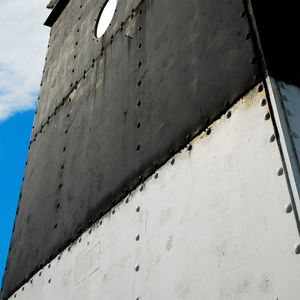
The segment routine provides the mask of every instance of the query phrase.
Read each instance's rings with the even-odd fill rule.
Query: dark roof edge
[[[56,21],[69,2],[71,0],[59,0],[50,14],[44,24],[46,26],[52,27],[53,25]]]

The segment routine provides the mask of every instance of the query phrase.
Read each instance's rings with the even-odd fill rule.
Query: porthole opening
[[[101,10],[97,21],[95,33],[97,38],[101,38],[108,28],[113,18],[116,8],[117,4],[117,0],[108,0],[104,6]]]

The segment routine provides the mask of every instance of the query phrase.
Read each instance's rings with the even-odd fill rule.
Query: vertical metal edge
[[[247,15],[248,21],[254,37],[253,43],[259,59],[258,59],[262,74],[266,77],[270,75],[268,75],[268,70],[266,61],[264,53],[259,34],[254,14],[251,2],[251,0],[242,0],[244,1],[244,5],[247,11]]]
[[[296,164],[294,149],[291,134],[288,123],[284,106],[283,106],[281,94],[277,85],[277,81],[269,76],[267,76],[265,80],[269,98],[269,105],[271,105],[271,110],[273,114],[273,124],[278,134],[278,138],[277,140],[286,177],[288,189],[289,189],[291,200],[296,221],[299,235],[300,237],[300,225],[299,214],[300,210],[299,195],[299,184],[300,180],[299,173],[293,169],[293,165]]]

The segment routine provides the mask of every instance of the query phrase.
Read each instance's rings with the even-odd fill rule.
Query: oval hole
[[[111,22],[115,12],[117,4],[117,0],[108,0],[105,5],[103,9],[101,10],[96,27],[96,37],[99,38],[103,35],[109,26]]]

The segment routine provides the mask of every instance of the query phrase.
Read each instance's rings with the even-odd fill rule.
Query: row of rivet
[[[290,214],[293,210],[292,204],[290,203],[289,203],[285,205],[285,212],[288,214]],[[300,243],[298,243],[294,246],[294,250],[297,255],[300,254]],[[284,170],[283,167],[279,167],[277,170],[277,176],[281,176],[284,174]],[[269,140],[272,144],[276,139],[275,133],[274,135],[273,133],[269,139]],[[270,119],[271,117],[270,112],[267,112],[265,115],[265,119],[266,121]],[[267,100],[265,99],[264,98],[261,102],[261,106],[265,106],[267,104]],[[263,87],[261,85],[258,90],[260,93],[263,89]]]
[[[121,23],[121,27],[117,29],[115,33],[112,36],[111,41],[107,43],[104,47],[101,48],[101,52],[97,57],[97,58],[92,60],[92,64],[85,70],[83,75],[80,79],[76,81],[75,85],[74,86],[72,82],[70,85],[71,90],[69,90],[68,95],[70,95],[73,90],[78,88],[77,87],[77,86],[81,80],[86,78],[87,71],[94,67],[94,64],[96,60],[103,56],[104,51],[112,42],[114,38],[118,33],[123,31],[123,28],[126,23],[130,20],[132,15],[136,12],[145,0],[141,0],[138,4],[132,11],[133,13],[129,16]],[[42,124],[40,130],[38,130],[35,134],[34,139],[30,141],[28,150],[29,149],[30,149],[32,143],[35,142],[37,135],[41,133],[43,128],[46,124],[49,124],[50,119],[54,116],[61,106],[63,106],[66,101],[67,101],[69,97],[67,96],[65,97],[64,97],[61,103],[56,107],[55,106],[55,111],[48,117],[46,122]],[[142,48],[142,44],[138,44],[138,48]],[[138,86],[140,86],[142,81],[138,81]],[[140,147],[137,147],[137,151],[139,151]],[[140,9],[139,14],[143,13]],[[76,55],[75,54],[74,59],[78,56]],[[139,31],[142,29],[140,26]],[[37,113],[37,109],[35,113],[36,115]],[[77,46],[78,42],[76,42]]]

